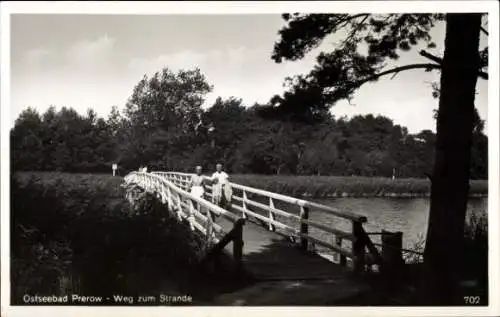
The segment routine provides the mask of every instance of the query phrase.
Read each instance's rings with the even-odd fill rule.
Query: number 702
[[[465,304],[480,304],[480,296],[464,296],[464,300]]]

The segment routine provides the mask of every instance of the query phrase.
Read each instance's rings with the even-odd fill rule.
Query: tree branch
[[[420,53],[420,55],[429,59],[441,65],[442,63],[442,58],[440,58],[425,51],[426,50],[421,50]]]
[[[381,77],[390,74],[396,74],[402,71],[416,69],[441,69],[441,65],[437,64],[428,63],[424,64],[412,64],[393,68],[374,75],[368,77],[352,84],[354,87],[358,87],[367,82],[379,79]]]
[[[360,29],[364,23],[368,18],[371,15],[367,14],[366,14],[358,25],[352,30],[351,31],[350,35],[342,42],[342,45],[344,45],[352,39]],[[356,17],[360,17],[364,15],[359,15]]]
[[[341,28],[346,26],[347,24],[348,23],[360,17],[364,17],[363,21],[364,21],[372,14],[367,14],[365,13],[363,14],[349,15],[344,19],[341,21],[339,21],[337,27]]]
[[[420,55],[429,59],[441,65],[443,60],[442,59],[442,58],[436,56],[429,53],[424,50],[420,50]],[[488,73],[482,71],[478,71],[478,77],[479,77],[486,80],[489,78]]]

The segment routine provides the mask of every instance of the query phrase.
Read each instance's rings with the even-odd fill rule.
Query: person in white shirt
[[[213,203],[223,208],[227,207],[231,199],[232,194],[232,190],[229,181],[229,175],[225,172],[223,170],[222,164],[216,164],[216,172],[212,175],[211,179],[213,183],[212,192],[212,199]]]

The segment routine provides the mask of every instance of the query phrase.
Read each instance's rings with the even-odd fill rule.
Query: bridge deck
[[[341,266],[329,261],[318,255],[310,252],[304,252],[294,245],[284,237],[274,232],[269,231],[265,228],[249,221],[248,220],[243,229],[243,261],[245,269],[257,279],[262,280],[294,280],[333,279],[345,276],[346,272]],[[228,231],[232,228],[233,223],[221,217],[215,221]],[[230,243],[225,249],[232,255],[232,246]]]

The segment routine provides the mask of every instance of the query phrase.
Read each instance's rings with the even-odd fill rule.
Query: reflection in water
[[[416,241],[423,239],[426,233],[430,203],[429,198],[337,198],[335,199],[317,199],[313,201],[323,204],[331,206],[343,211],[347,211],[366,216],[369,221],[364,225],[366,232],[379,232],[383,229],[390,231],[403,231],[403,243],[406,248],[411,248]],[[311,211],[311,219],[324,224],[334,224],[336,228],[344,230],[351,231],[351,223],[324,213]],[[487,198],[470,198],[468,204],[468,213],[475,213],[487,212]],[[372,236],[373,240],[379,242],[379,236]],[[325,234],[322,232],[317,232],[317,234]]]

